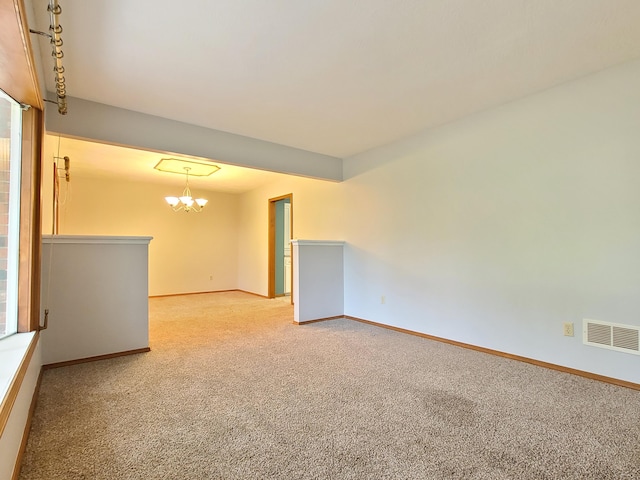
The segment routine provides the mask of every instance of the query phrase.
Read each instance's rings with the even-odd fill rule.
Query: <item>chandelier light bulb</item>
[[[178,197],[170,196],[165,197],[165,199],[171,207],[176,207],[174,206],[178,205],[179,201]]]

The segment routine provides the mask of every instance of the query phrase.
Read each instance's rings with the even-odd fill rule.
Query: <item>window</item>
[[[0,338],[17,332],[18,317],[17,313],[19,244],[20,192],[21,146],[21,106],[0,89]]]

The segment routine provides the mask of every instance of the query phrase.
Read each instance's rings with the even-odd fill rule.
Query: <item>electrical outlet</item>
[[[381,297],[381,304],[385,304],[386,302],[386,298],[383,294]]]
[[[563,324],[563,332],[565,336],[574,336],[574,324],[571,322],[566,322],[564,323]]]

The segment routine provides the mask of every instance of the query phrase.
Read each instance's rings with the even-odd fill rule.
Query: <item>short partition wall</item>
[[[292,240],[293,250],[293,279],[294,321],[299,324],[316,320],[342,316],[344,312],[344,272],[343,259],[344,241]]]
[[[149,344],[148,321],[148,248],[151,237],[60,236],[43,237],[42,262],[41,319],[45,309],[49,310],[47,329],[41,332],[42,361],[45,365],[111,355],[148,350]]]

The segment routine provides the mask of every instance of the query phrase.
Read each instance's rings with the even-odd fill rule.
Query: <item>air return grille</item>
[[[629,353],[640,355],[640,327],[636,326],[618,324],[593,320],[583,319],[583,342],[588,345]]]

